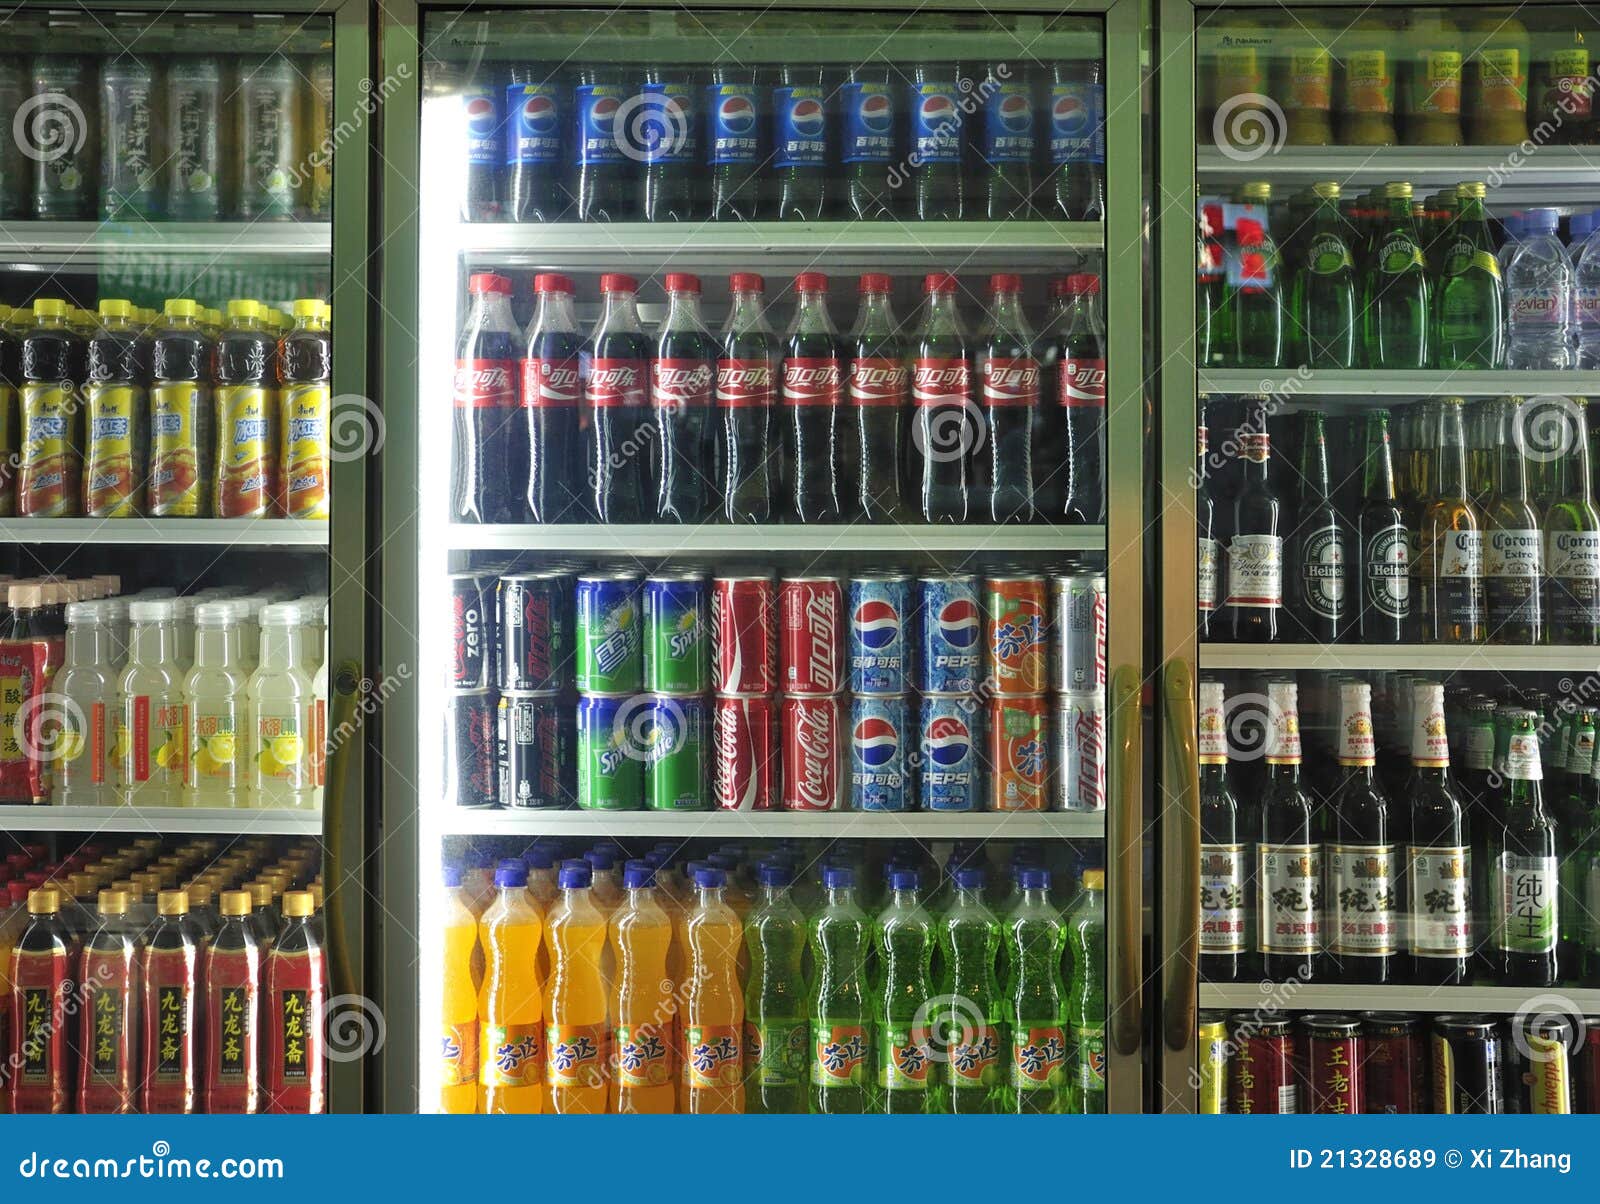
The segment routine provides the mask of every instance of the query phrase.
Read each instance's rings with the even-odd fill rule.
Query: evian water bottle
[[[1554,233],[1559,221],[1556,209],[1536,208],[1524,213],[1525,234],[1507,269],[1508,311],[1507,367],[1514,369],[1563,370],[1573,367],[1572,324],[1574,285],[1573,270],[1566,251]]]

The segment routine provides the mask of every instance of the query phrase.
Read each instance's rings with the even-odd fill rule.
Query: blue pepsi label
[[[983,622],[975,583],[969,579],[933,578],[920,582],[919,614],[920,625],[919,690],[937,694],[967,694],[976,690],[981,671]]]
[[[981,777],[978,751],[981,745],[981,713],[973,699],[928,697],[923,699],[919,732],[918,798],[921,809],[929,811],[973,811],[981,809]]]
[[[758,159],[760,105],[756,89],[749,84],[708,84],[706,91],[706,106],[709,119],[709,133],[708,162],[714,166],[732,164],[752,164]]]
[[[637,148],[634,156],[647,164],[675,164],[696,162],[698,157],[698,139],[694,89],[685,81],[645,83],[640,91],[636,111],[619,114],[624,124],[614,132],[626,151],[629,146]]]
[[[1033,102],[1028,85],[1022,81],[998,82],[990,80],[992,89],[985,102],[982,145],[983,157],[987,163],[1030,163],[1033,159],[1035,142]]]
[[[845,118],[845,127],[841,156],[844,163],[889,163],[894,155],[894,134],[895,112],[892,87],[888,83],[852,82],[844,85],[841,92],[841,101]]]
[[[561,116],[557,88],[547,83],[513,83],[506,87],[505,110],[508,118],[505,124],[505,161],[508,165],[557,163],[560,155]]]
[[[909,580],[869,579],[852,579],[849,588],[850,621],[848,653],[851,690],[857,694],[894,695],[906,693],[907,687],[905,624],[909,603]]]
[[[584,84],[574,88],[576,131],[573,147],[576,165],[615,164],[623,161],[624,155],[616,127],[619,119],[626,120],[627,114],[621,111],[630,91],[620,85]]]
[[[1103,164],[1105,160],[1104,109],[1104,89],[1098,83],[1053,83],[1050,98],[1050,151],[1052,164],[1085,163]]]
[[[851,776],[851,809],[861,811],[903,811],[907,809],[906,747],[908,740],[907,703],[904,697],[857,697],[852,700],[850,754]]]
[[[911,151],[921,163],[955,164],[960,162],[963,123],[965,114],[961,106],[962,93],[954,80],[947,82],[912,84],[910,90]]]
[[[463,92],[461,100],[467,143],[467,162],[472,165],[494,165],[500,163],[503,138],[499,97],[491,90]]]
[[[819,166],[825,163],[826,137],[826,116],[822,89],[815,86],[777,87],[773,93],[775,142],[774,149],[775,164],[778,169]]]

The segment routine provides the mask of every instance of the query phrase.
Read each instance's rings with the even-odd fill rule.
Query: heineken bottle
[[[1424,256],[1411,212],[1411,184],[1391,183],[1385,185],[1385,208],[1363,270],[1364,366],[1377,369],[1423,369],[1430,366],[1430,291]]]
[[[1431,681],[1413,682],[1412,777],[1409,789],[1411,837],[1406,859],[1409,971],[1410,982],[1426,985],[1463,985],[1468,980],[1475,941],[1472,913],[1472,854],[1471,821],[1452,781],[1442,685]]]
[[[1357,570],[1359,574],[1356,607],[1361,642],[1368,643],[1399,643],[1410,637],[1412,615],[1410,527],[1405,510],[1398,498],[1389,435],[1389,411],[1379,409],[1367,412],[1362,498],[1358,522]]]
[[[1457,189],[1458,210],[1441,241],[1440,274],[1433,305],[1434,357],[1436,367],[1497,369],[1503,366],[1505,318],[1504,295],[1499,267],[1484,211],[1485,184],[1476,182],[1460,184]]]
[[[1540,715],[1526,707],[1509,710],[1503,791],[1500,796],[1500,823],[1493,829],[1490,842],[1491,952],[1496,977],[1504,986],[1551,987],[1559,980],[1557,948],[1559,927],[1558,827],[1546,811],[1541,790],[1542,775],[1538,738]]]
[[[1314,184],[1316,203],[1302,261],[1298,263],[1293,286],[1293,312],[1304,341],[1303,362],[1311,368],[1348,369],[1356,366],[1358,327],[1356,315],[1357,274],[1350,243],[1352,233],[1339,209],[1339,186],[1335,183]]]

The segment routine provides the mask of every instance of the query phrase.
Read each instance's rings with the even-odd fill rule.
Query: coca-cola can
[[[1054,810],[1092,812],[1103,811],[1106,806],[1107,731],[1104,695],[1097,690],[1064,694],[1057,701],[1053,730],[1056,773],[1052,801]]]
[[[493,574],[479,572],[460,572],[449,575],[452,636],[452,661],[449,685],[458,689],[475,690],[493,685],[497,673],[493,645],[495,629],[491,620],[495,604]]]
[[[493,809],[499,805],[496,731],[498,695],[488,688],[452,690],[447,693],[445,727],[444,805],[466,809]]]
[[[713,686],[716,693],[728,695],[768,695],[777,688],[773,622],[775,602],[774,580],[770,574],[717,576],[712,581],[711,610],[713,641]]]
[[[1052,686],[1060,692],[1103,691],[1107,678],[1106,666],[1107,600],[1106,581],[1103,573],[1059,574],[1052,578],[1052,608],[1051,625],[1056,639],[1052,661]]]
[[[808,811],[830,811],[843,809],[844,763],[844,711],[842,699],[835,695],[825,696],[785,696],[781,703],[782,726],[781,746],[783,773],[782,805],[785,810]]]
[[[773,704],[770,698],[718,696],[714,702],[712,729],[714,752],[712,779],[714,805],[717,809],[739,811],[767,811],[775,808],[773,737]]]
[[[841,579],[831,576],[784,577],[779,590],[780,638],[779,659],[782,691],[794,695],[834,695],[844,687],[844,595]]]

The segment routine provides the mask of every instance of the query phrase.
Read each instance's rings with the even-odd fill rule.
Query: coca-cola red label
[[[728,409],[770,407],[774,400],[774,377],[772,361],[764,359],[726,359],[718,362],[717,371],[716,399],[719,406]]]
[[[783,403],[788,406],[835,406],[839,404],[842,378],[839,359],[827,357],[793,357],[785,360],[783,366]]]
[[[841,688],[843,675],[843,603],[840,583],[835,580],[784,581],[780,594],[780,666],[781,686],[787,693],[812,695],[833,694]]]
[[[834,810],[839,804],[841,771],[840,767],[841,703],[837,697],[791,698],[784,699],[782,763],[785,767],[783,804],[786,810]]]
[[[1009,406],[1033,406],[1038,404],[1040,371],[1037,361],[1032,357],[995,357],[986,358],[982,363],[981,386],[985,405],[994,407]]]
[[[581,379],[578,359],[547,359],[533,358],[522,361],[521,404],[523,408],[569,408],[578,406],[581,391]]]
[[[918,407],[945,405],[967,405],[970,401],[971,393],[970,364],[964,357],[928,357],[915,360],[912,376],[913,400]]]
[[[1104,406],[1106,402],[1106,368],[1104,359],[1082,359],[1069,357],[1062,362],[1059,379],[1059,404],[1068,407]]]
[[[654,406],[662,408],[680,408],[707,407],[711,405],[718,374],[717,366],[711,361],[692,359],[663,358],[652,361],[651,399]]]
[[[849,384],[850,401],[853,406],[890,406],[904,404],[909,373],[901,361],[885,358],[858,358],[851,363]]]
[[[608,358],[596,358],[591,361],[586,391],[589,404],[596,408],[641,407],[646,403],[646,381],[643,362],[635,360]]]
[[[718,697],[713,718],[713,734],[716,753],[713,775],[714,799],[719,810],[769,810],[772,806],[772,705],[766,697],[744,698]]]
[[[453,385],[454,405],[459,408],[482,408],[511,407],[515,402],[513,361],[504,360],[457,359]]]

